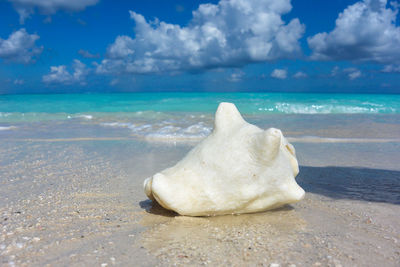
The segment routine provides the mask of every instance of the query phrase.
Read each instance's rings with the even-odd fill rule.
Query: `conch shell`
[[[220,103],[215,116],[215,124],[213,132],[193,149],[180,161],[174,166],[166,169],[145,180],[144,185],[145,194],[152,200],[157,202],[166,209],[172,210],[182,215],[195,216],[209,216],[258,212],[276,208],[283,205],[297,202],[304,198],[305,192],[295,181],[295,177],[298,173],[299,169],[294,147],[284,138],[280,130],[273,128],[263,130],[254,125],[247,123],[242,117],[234,104],[230,103]]]

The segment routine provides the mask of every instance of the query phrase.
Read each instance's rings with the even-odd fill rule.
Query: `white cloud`
[[[84,10],[88,6],[96,5],[99,0],[7,0],[11,2],[18,13],[20,17],[20,23],[23,24],[25,20],[30,17],[30,15],[34,13],[36,8],[42,13],[50,15],[55,13],[59,10],[74,11],[80,11]]]
[[[98,54],[93,54],[86,50],[81,49],[78,51],[78,55],[79,53],[82,57],[87,58],[98,58],[101,56]]]
[[[120,81],[119,80],[118,78],[114,78],[116,79],[112,79],[110,82],[110,85],[113,86],[117,85]]]
[[[80,18],[79,17],[76,21],[77,23],[83,26],[86,26],[87,24],[88,23]]]
[[[351,80],[354,80],[361,77],[362,76],[362,72],[358,69],[353,67],[345,68],[346,69],[341,69],[337,66],[336,66],[332,68],[330,76],[335,77],[346,77]]]
[[[359,71],[352,72],[348,74],[349,79],[352,80],[356,79],[360,77],[361,77],[362,74],[361,71],[357,70]]]
[[[337,66],[336,66],[332,68],[331,72],[331,76],[337,76],[339,74],[340,70],[341,69]]]
[[[50,69],[50,74],[44,75],[42,79],[44,83],[63,83],[68,82],[72,79],[72,75],[66,70],[66,66],[65,65],[62,65],[58,66],[51,66]]]
[[[364,0],[349,6],[338,16],[335,27],[330,33],[323,32],[308,38],[308,44],[313,51],[312,58],[318,60],[341,60],[370,61],[382,63],[396,63],[400,62],[400,27],[396,27],[396,18],[398,11],[397,6],[392,3],[387,7],[387,0]]]
[[[42,51],[44,47],[38,47],[34,44],[40,37],[35,34],[28,34],[24,28],[16,31],[9,35],[8,39],[0,39],[0,58],[4,59],[5,61],[21,63],[28,63],[33,62],[35,57],[39,55]]]
[[[245,74],[243,71],[238,71],[236,72],[231,74],[229,78],[228,77],[228,81],[233,82],[238,82],[242,81],[243,78]]]
[[[24,80],[20,79],[15,79],[13,83],[16,85],[23,85],[24,84]]]
[[[397,65],[393,64],[389,64],[391,65],[386,65],[382,70],[382,72],[391,73],[400,73],[400,64]]]
[[[287,77],[287,70],[283,69],[274,69],[271,74],[271,77],[278,79],[286,79]]]
[[[299,71],[297,72],[293,75],[293,77],[298,79],[301,78],[305,78],[309,76],[305,73],[301,71]]]
[[[135,22],[135,38],[128,36],[118,36],[113,44],[108,47],[106,58],[102,62],[97,68],[97,73],[155,73],[185,71],[197,71],[213,68],[242,66],[254,62],[262,62],[297,56],[301,51],[298,40],[303,35],[304,27],[297,18],[292,20],[287,24],[283,21],[281,16],[289,12],[292,7],[289,0],[222,0],[217,4],[201,4],[197,10],[193,11],[193,17],[188,26],[184,27],[155,20],[149,22],[140,14],[130,11],[130,16]]]
[[[355,68],[347,68],[349,69],[345,69],[344,72],[346,72],[348,76],[349,79],[352,80],[356,79],[362,76],[362,75],[361,71]]]
[[[42,82],[49,84],[73,84],[77,83],[82,85],[86,85],[86,78],[89,73],[89,70],[84,63],[76,59],[75,59],[72,67],[74,71],[70,73],[65,65],[55,66],[50,66],[50,73],[42,77]]]

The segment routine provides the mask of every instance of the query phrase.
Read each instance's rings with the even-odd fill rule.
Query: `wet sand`
[[[174,266],[201,265],[228,266],[400,266],[400,168],[398,164],[400,143],[393,140],[385,142],[370,140],[363,142],[313,142],[293,140],[301,167],[297,181],[307,192],[305,199],[297,204],[285,206],[277,210],[254,214],[200,218],[183,217],[163,209],[145,198],[142,188],[143,179],[173,164],[191,148],[193,144],[180,144],[150,143],[132,138],[93,138],[60,140],[54,141],[52,137],[41,140],[14,139],[10,136],[0,141],[0,265],[5,266]],[[359,138],[398,138],[396,131],[389,132],[382,130],[382,136],[369,134],[365,136],[349,135]],[[343,135],[332,132],[328,136],[336,138]],[[397,130],[396,126],[386,128]]]

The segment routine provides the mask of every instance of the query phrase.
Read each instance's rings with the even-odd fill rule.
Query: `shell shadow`
[[[166,217],[172,217],[179,216],[179,214],[170,210],[168,210],[164,208],[156,202],[153,201],[149,199],[142,201],[139,202],[140,207],[146,211],[146,212],[151,214],[158,215]]]
[[[298,183],[305,191],[326,196],[335,199],[345,199],[374,202],[382,202],[400,205],[400,171],[352,167],[317,167],[301,166],[299,174],[296,179]]]
[[[171,217],[182,216],[175,212],[164,208],[156,202],[153,201],[149,199],[138,202],[140,206],[140,207],[150,214],[163,216],[166,217]],[[255,214],[262,214],[266,212],[278,212],[291,211],[295,209],[290,205],[284,205],[284,206],[274,209],[260,212],[252,213],[248,213],[245,215]],[[243,215],[245,214],[233,214],[235,215],[231,215],[209,216],[198,216],[196,217],[203,218],[212,218],[217,217],[232,216],[236,216]]]

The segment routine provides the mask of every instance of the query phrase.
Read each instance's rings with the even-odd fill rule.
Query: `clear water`
[[[198,140],[206,136],[211,132],[213,125],[213,116],[219,102],[233,102],[248,121],[264,127],[277,127],[289,132],[308,134],[306,129],[329,128],[333,124],[337,128],[356,127],[357,122],[363,121],[364,130],[369,131],[367,126],[379,123],[390,123],[398,126],[400,115],[400,95],[334,94],[259,93],[131,93],[129,94],[60,94],[38,95],[0,95],[0,136],[26,137],[107,136],[116,136],[127,135],[152,140]],[[324,135],[323,130],[310,133]],[[376,133],[369,133],[369,137],[374,137]],[[330,129],[331,133],[336,129]]]
[[[152,111],[167,112],[171,111],[214,112],[218,102],[234,102],[243,113],[276,113],[295,114],[360,113],[400,113],[400,95],[335,94],[264,93],[136,93],[129,94],[60,94],[38,95],[0,95],[0,111],[3,116],[7,113],[45,113],[52,114],[63,113],[72,114],[88,112],[125,112]]]

